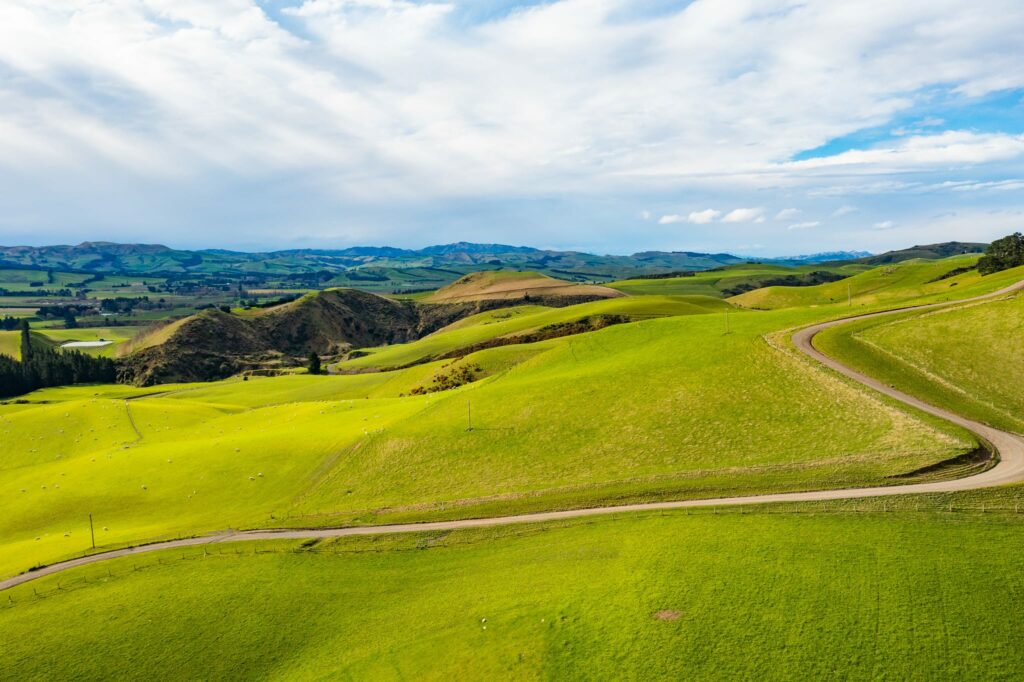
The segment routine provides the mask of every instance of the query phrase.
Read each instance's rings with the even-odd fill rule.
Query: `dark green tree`
[[[1024,235],[1018,232],[992,242],[986,250],[986,255],[981,258],[978,263],[978,269],[981,274],[985,275],[1024,265]]]
[[[31,360],[32,354],[30,327],[28,321],[23,319],[20,325],[21,336],[20,341],[21,361],[25,363]]]
[[[314,351],[310,353],[308,361],[308,370],[310,374],[317,375],[321,373],[321,361],[319,355]]]

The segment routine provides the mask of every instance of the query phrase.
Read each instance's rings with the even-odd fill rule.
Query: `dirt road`
[[[338,528],[240,531],[157,543],[109,551],[53,564],[35,571],[0,581],[0,591],[42,577],[92,563],[166,549],[216,543],[273,539],[301,539],[433,531],[552,521],[627,512],[677,509],[701,507],[864,498],[919,493],[961,491],[1024,481],[1024,437],[970,420],[901,392],[858,372],[819,352],[812,345],[813,336],[825,329],[856,320],[891,315],[912,310],[922,310],[1001,297],[1024,288],[1023,281],[993,293],[969,299],[866,314],[818,324],[798,331],[792,337],[798,349],[826,366],[862,384],[902,402],[966,428],[991,444],[998,453],[999,460],[995,466],[977,475],[955,480],[895,486],[784,493],[709,499],[658,502],[536,513],[511,516],[436,522]]]

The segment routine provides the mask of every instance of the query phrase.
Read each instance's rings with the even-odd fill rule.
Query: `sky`
[[[653,248],[773,256],[850,249],[876,251],[948,240],[987,241],[1024,228],[1024,4],[1018,0],[695,0],[552,0],[4,0],[0,5],[0,245],[37,245],[101,240],[250,250],[367,245],[414,247],[464,240],[626,254]]]

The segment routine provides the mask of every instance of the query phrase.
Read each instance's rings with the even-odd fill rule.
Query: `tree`
[[[319,355],[314,351],[310,353],[308,363],[308,370],[310,374],[317,375],[321,373],[321,361]]]
[[[20,324],[21,336],[20,342],[21,358],[23,363],[30,361],[32,356],[32,352],[30,330],[29,324],[27,320],[23,319]]]
[[[981,258],[978,263],[978,269],[982,276],[1024,265],[1024,235],[1018,232],[992,242],[986,250],[986,255]]]

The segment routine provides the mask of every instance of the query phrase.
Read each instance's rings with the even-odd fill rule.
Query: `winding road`
[[[998,298],[1024,289],[1024,280],[995,292],[972,298],[863,314],[817,324],[797,331],[792,338],[796,348],[815,360],[857,382],[908,405],[956,424],[972,432],[992,445],[998,454],[998,463],[984,472],[960,479],[895,486],[841,489],[632,504],[475,519],[341,528],[261,530],[238,531],[156,543],[107,551],[57,563],[1,581],[0,592],[43,576],[102,561],[167,549],[217,543],[274,539],[302,539],[438,531],[562,520],[626,512],[664,510],[701,507],[866,498],[921,493],[949,492],[983,488],[1024,481],[1024,437],[983,424],[931,405],[861,373],[819,352],[812,344],[815,335],[828,328],[858,320]]]

